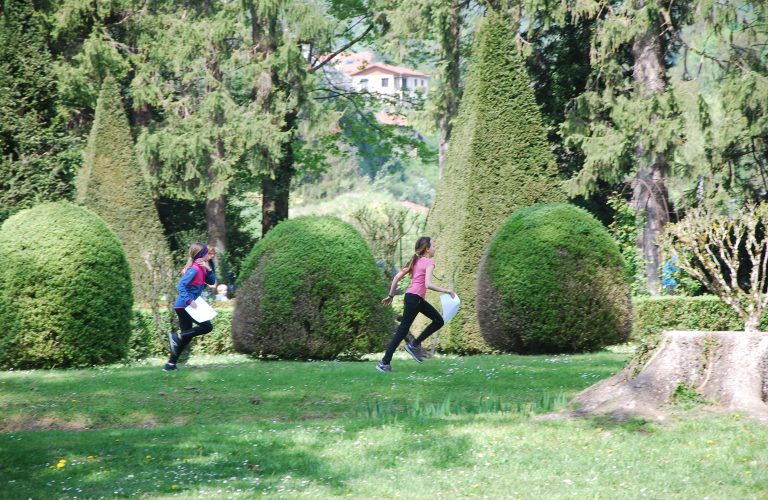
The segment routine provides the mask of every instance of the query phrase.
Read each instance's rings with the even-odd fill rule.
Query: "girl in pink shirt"
[[[453,299],[456,294],[451,290],[438,287],[432,283],[433,273],[435,264],[432,259],[436,251],[436,246],[430,237],[423,236],[415,244],[415,253],[406,266],[393,279],[388,297],[382,301],[386,307],[391,304],[398,283],[406,274],[412,274],[412,281],[404,296],[404,310],[402,320],[382,359],[375,368],[382,372],[392,372],[390,362],[395,350],[407,335],[412,324],[418,314],[422,313],[433,321],[424,330],[418,338],[411,343],[406,344],[405,349],[418,363],[423,361],[419,354],[419,347],[424,340],[443,326],[444,322],[440,314],[425,299],[426,290],[428,289],[443,293],[449,293]]]

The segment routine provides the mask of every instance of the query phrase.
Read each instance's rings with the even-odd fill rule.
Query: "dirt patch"
[[[54,414],[52,415],[46,415],[39,418],[29,418],[22,415],[15,415],[4,420],[0,426],[0,432],[39,431],[64,430],[67,431],[81,431],[90,428],[91,419],[83,416],[78,416],[66,419],[60,416]]]

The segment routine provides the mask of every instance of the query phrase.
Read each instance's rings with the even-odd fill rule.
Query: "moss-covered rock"
[[[619,249],[603,225],[585,210],[566,204],[543,204],[521,209],[511,216],[498,231],[483,258],[478,274],[476,308],[483,336],[488,344],[498,350],[520,353],[563,353],[597,349],[629,339],[632,327],[630,290]]]
[[[479,30],[475,44],[472,67],[459,114],[457,118],[445,167],[427,223],[427,233],[435,237],[439,248],[435,258],[435,281],[438,286],[455,289],[462,301],[462,307],[457,316],[440,331],[439,344],[441,349],[462,352],[481,352],[489,350],[481,335],[475,312],[475,293],[476,273],[482,254],[495,231],[516,209],[539,202],[565,201],[557,179],[558,170],[546,138],[546,133],[523,60],[516,47],[514,26],[499,13],[491,13]],[[439,293],[428,291],[427,300],[436,305]],[[424,326],[423,320],[417,319],[414,332]]]
[[[237,351],[262,356],[273,355],[289,359],[331,359],[344,352],[361,354],[382,349],[394,330],[394,314],[391,308],[386,308],[380,303],[388,291],[365,240],[351,225],[333,217],[306,216],[281,222],[256,244],[244,263],[238,282],[238,292],[231,327],[234,346]]]
[[[141,167],[135,155],[134,143],[122,102],[119,85],[111,76],[104,81],[99,98],[82,169],[77,180],[77,203],[92,210],[103,219],[114,232],[123,246],[130,266],[135,295],[138,301],[154,300],[149,296],[155,293],[153,271],[148,268],[147,261],[159,266],[169,266],[169,253],[159,218],[150,193],[148,175]]]
[[[125,356],[131,332],[131,311],[133,300],[129,267],[121,244],[107,225],[94,212],[67,202],[41,205],[22,211],[5,221],[0,232],[0,320],[4,326],[0,334],[0,365],[21,368],[42,368],[93,365],[118,361]]]

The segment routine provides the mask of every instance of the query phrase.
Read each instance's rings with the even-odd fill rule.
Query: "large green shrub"
[[[106,224],[94,212],[67,202],[40,205],[20,212],[7,220],[0,230],[0,318],[3,328],[0,332],[0,365],[20,368],[78,366],[116,362],[125,356],[131,331],[131,310],[133,299],[129,268],[121,244]]]
[[[617,246],[602,224],[584,210],[568,204],[543,204],[521,209],[511,216],[498,231],[484,256],[478,273],[477,292],[477,311],[483,335],[489,345],[499,350],[526,353],[573,352],[596,349],[629,339],[631,331],[631,306],[630,293],[623,261]]]
[[[480,352],[489,350],[481,335],[475,310],[475,289],[477,269],[484,251],[496,230],[515,210],[539,202],[555,202],[565,200],[557,179],[558,171],[523,60],[516,46],[516,32],[502,14],[491,13],[479,30],[476,39],[472,65],[443,173],[427,223],[427,234],[437,237],[438,251],[435,257],[435,281],[438,286],[455,289],[462,301],[462,307],[457,316],[440,331],[439,344],[442,349],[464,352]],[[439,302],[437,292],[428,292],[427,300],[434,304]],[[425,325],[422,319],[414,325],[414,331]]]
[[[77,181],[77,203],[88,207],[101,217],[114,232],[122,244],[130,266],[136,298],[141,301],[152,301],[167,290],[156,291],[155,274],[170,265],[169,254],[158,215],[149,190],[148,174],[143,171],[135,155],[134,143],[122,102],[119,85],[111,76],[104,81],[99,97],[83,166]],[[152,262],[155,269],[148,268],[147,262]]]
[[[391,308],[384,308],[381,302],[387,293],[381,274],[364,239],[351,225],[333,217],[306,216],[281,222],[256,244],[244,263],[238,282],[238,294],[232,320],[232,333],[235,349],[240,352],[264,356],[273,355],[285,358],[300,358],[331,359],[344,352],[366,353],[382,349],[394,330],[394,314]]]

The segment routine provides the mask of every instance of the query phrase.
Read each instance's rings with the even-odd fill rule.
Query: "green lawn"
[[[0,497],[4,499],[113,498],[427,498],[620,499],[651,498],[768,499],[768,429],[740,416],[716,413],[700,408],[676,411],[663,422],[633,422],[617,425],[595,419],[539,420],[537,414],[621,368],[627,355],[617,350],[577,356],[508,356],[440,357],[421,364],[400,357],[393,362],[394,374],[375,372],[373,362],[261,362],[238,356],[193,359],[178,374],[161,373],[161,360],[95,369],[0,372]]]

